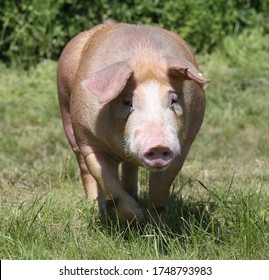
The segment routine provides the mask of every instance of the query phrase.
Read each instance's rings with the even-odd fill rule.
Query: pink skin
[[[131,112],[128,122],[128,134],[131,136],[128,142],[131,154],[139,160],[142,165],[152,170],[158,171],[166,169],[171,163],[175,157],[179,155],[180,151],[180,137],[183,133],[180,129],[179,122],[183,121],[180,116],[181,116],[182,109],[179,104],[177,106],[171,106],[172,98],[171,91],[168,86],[163,86],[154,79],[143,84],[137,88],[131,101],[132,105]]]
[[[146,152],[143,153],[143,162],[148,166],[154,168],[160,168],[160,169],[168,166],[173,158],[174,158],[174,154],[169,147],[165,146],[164,146],[161,144],[154,144],[154,141],[153,143],[149,143],[151,144],[150,148],[146,149]]]
[[[193,54],[185,42],[177,35],[161,28],[139,25],[109,23],[100,25],[79,34],[69,42],[63,51],[59,61],[57,74],[58,93],[64,127],[67,138],[77,158],[86,195],[89,200],[96,201],[98,208],[102,209],[102,198],[113,203],[116,212],[121,220],[136,223],[142,223],[148,220],[148,213],[154,223],[166,217],[168,206],[169,190],[176,176],[182,168],[185,159],[202,123],[205,105],[204,88],[210,81],[203,77],[199,71]],[[138,166],[143,166],[150,170],[149,183],[148,212],[143,211],[137,201],[137,182]],[[119,166],[122,162],[122,173],[119,177]]]
[[[134,153],[138,155],[144,165],[151,169],[162,169],[166,168],[170,164],[174,157],[177,153],[173,149],[170,143],[170,139],[167,139],[167,135],[162,132],[155,131],[154,127],[146,132],[141,129],[137,129],[134,134],[135,134],[134,140],[135,144],[135,148]]]

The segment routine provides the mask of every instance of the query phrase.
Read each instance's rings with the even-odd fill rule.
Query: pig
[[[204,88],[210,81],[203,76],[198,69],[194,55],[184,40],[176,34],[155,26],[137,25],[108,22],[97,26],[74,37],[65,47],[59,59],[57,73],[57,84],[59,101],[64,130],[70,145],[77,159],[87,199],[97,202],[98,207],[102,210],[103,200],[112,206],[120,219],[125,222],[139,224],[150,221],[166,221],[168,209],[169,190],[175,178],[180,171],[202,123],[205,109],[205,99]],[[149,181],[148,210],[139,207],[137,196],[138,171],[140,166],[149,169]]]

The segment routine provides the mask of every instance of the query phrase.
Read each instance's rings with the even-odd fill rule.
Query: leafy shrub
[[[44,58],[57,58],[66,42],[77,33],[90,28],[108,18],[113,18],[120,22],[151,24],[155,24],[178,33],[198,52],[205,51],[210,51],[221,42],[226,35],[240,32],[245,28],[251,28],[259,26],[263,28],[263,32],[268,32],[269,1],[252,0],[183,0],[179,1],[169,0],[165,1],[159,0],[146,1],[134,0],[47,0],[2,0],[0,12],[0,58],[6,62],[27,67],[38,62]]]

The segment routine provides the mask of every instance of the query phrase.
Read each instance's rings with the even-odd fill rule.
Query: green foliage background
[[[137,0],[118,1],[98,0],[0,0],[0,73],[0,259],[203,259],[269,259],[269,143],[268,139],[269,99],[269,49],[268,0],[198,0],[164,1],[158,0],[141,2]],[[64,45],[77,33],[101,22],[110,17],[121,22],[155,24],[177,32],[198,52],[197,59],[200,69],[213,82],[206,91],[207,99],[206,115],[203,124],[182,171],[174,182],[169,202],[170,212],[167,227],[161,229],[150,226],[136,230],[123,226],[112,218],[101,216],[85,199],[78,168],[63,131],[56,92],[56,61]],[[139,181],[139,203],[146,206],[148,173],[141,169]]]
[[[155,24],[176,32],[182,36],[197,52],[211,51],[222,42],[225,36],[240,33],[246,28],[260,28],[264,34],[269,32],[269,0],[180,0],[154,0],[150,1],[130,0],[17,0],[0,0],[0,59],[6,62],[25,67],[35,64],[46,58],[57,59],[63,47],[69,39],[78,33],[104,21],[108,18],[112,18],[120,22],[151,24]]]

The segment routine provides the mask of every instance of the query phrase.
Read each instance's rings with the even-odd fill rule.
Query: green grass
[[[170,202],[170,214],[167,226],[162,229],[147,225],[135,230],[120,224],[115,217],[101,217],[85,199],[77,165],[65,138],[61,123],[56,92],[55,80],[56,62],[46,61],[26,72],[15,68],[7,68],[0,63],[0,249],[0,259],[269,259],[269,253],[269,98],[268,85],[269,37],[261,35],[258,29],[253,32],[247,32],[236,38],[227,38],[220,49],[210,55],[203,55],[198,58],[205,76],[211,79],[212,83],[207,90],[207,107],[204,123],[181,172],[173,186]],[[148,174],[141,171],[141,204],[145,203],[146,194],[145,180]]]

